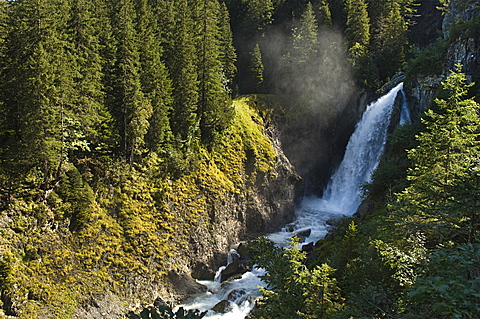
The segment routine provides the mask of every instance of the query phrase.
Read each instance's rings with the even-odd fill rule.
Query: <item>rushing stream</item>
[[[404,124],[410,120],[403,93],[403,83],[400,83],[388,93],[368,106],[350,139],[347,146],[343,160],[331,178],[322,198],[314,197],[304,198],[300,207],[296,211],[296,221],[282,231],[268,236],[272,241],[281,246],[285,246],[288,238],[293,235],[291,231],[300,232],[307,230],[310,234],[306,239],[306,243],[315,242],[325,236],[327,232],[327,220],[343,216],[350,216],[355,213],[361,202],[361,186],[370,181],[371,175],[378,163],[383,152],[387,136],[387,129],[389,125],[394,102],[398,92],[402,91],[403,101],[400,124]],[[250,311],[254,304],[254,299],[261,295],[257,287],[266,285],[258,277],[264,273],[263,269],[254,268],[252,272],[245,273],[242,278],[220,284],[219,279],[222,268],[220,268],[214,281],[202,281],[201,283],[208,287],[208,292],[197,297],[183,307],[190,309],[210,310],[205,318],[216,318],[243,319]],[[217,303],[228,299],[230,311],[223,314],[211,310]],[[231,249],[227,263],[231,261],[236,251]]]

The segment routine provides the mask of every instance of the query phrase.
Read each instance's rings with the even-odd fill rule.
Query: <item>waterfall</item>
[[[377,166],[384,149],[387,137],[387,131],[390,121],[394,102],[398,92],[402,90],[404,83],[400,83],[388,93],[368,106],[349,141],[342,161],[325,190],[323,198],[305,198],[296,212],[296,222],[290,225],[285,230],[268,236],[272,241],[281,246],[285,246],[288,238],[292,236],[292,230],[297,233],[306,233],[305,238],[308,242],[315,242],[326,235],[328,219],[349,216],[355,213],[361,202],[361,186],[370,181],[371,175]],[[191,309],[209,310],[206,318],[214,318],[243,319],[250,311],[254,304],[254,298],[261,295],[257,286],[266,286],[258,277],[265,273],[263,269],[259,269],[254,267],[252,271],[243,274],[242,278],[227,282],[201,282],[208,287],[209,292],[195,298],[183,307]],[[211,310],[215,305],[223,301],[227,302],[228,311],[223,314]],[[237,251],[230,251],[227,262],[231,262]],[[223,268],[218,271],[216,277],[220,277]]]
[[[400,115],[400,119],[399,123],[400,125],[404,125],[411,122],[411,118],[409,109],[408,108],[407,100],[405,92],[402,90],[401,89],[402,99],[402,106]]]
[[[361,201],[361,186],[370,181],[371,175],[376,167],[383,152],[387,136],[387,129],[390,123],[393,105],[398,92],[403,88],[403,83],[400,84],[375,102],[368,106],[350,139],[348,143],[344,157],[339,167],[333,176],[324,193],[323,199],[329,210],[346,215],[350,215],[354,213],[358,207]]]

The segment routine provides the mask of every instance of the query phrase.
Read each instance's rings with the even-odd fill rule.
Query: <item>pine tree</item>
[[[241,0],[242,6],[245,11],[243,18],[242,24],[240,27],[242,30],[242,34],[245,39],[248,39],[254,36],[262,33],[266,28],[266,27],[272,23],[272,19],[274,8],[272,0]]]
[[[217,0],[196,0],[193,12],[197,13],[196,21],[199,32],[197,36],[199,44],[197,48],[197,68],[199,84],[199,90],[198,115],[202,141],[208,143],[213,141],[216,134],[220,132],[225,128],[232,117],[232,110],[228,103],[229,103],[227,94],[223,87],[223,82],[221,76],[222,66],[220,58],[220,36],[218,20],[220,9],[219,4]]]
[[[295,68],[299,66],[298,64],[306,63],[313,64],[317,56],[319,43],[318,38],[318,28],[317,21],[315,17],[312,4],[308,2],[307,6],[299,21],[299,26],[293,30],[293,49],[291,55],[295,65],[293,67]]]
[[[318,6],[318,21],[319,25],[332,26],[332,20],[330,8],[329,4],[327,0],[320,0],[320,2]]]
[[[263,88],[264,78],[264,67],[262,57],[262,55],[259,44],[256,44],[254,48],[253,52],[250,53],[249,74],[248,84],[247,82],[246,89],[247,93],[261,93]]]
[[[69,123],[75,130],[75,135],[84,138],[73,145],[71,149],[94,152],[104,152],[108,150],[111,142],[111,125],[112,119],[105,103],[105,96],[103,66],[102,49],[99,36],[99,31],[102,27],[99,21],[101,17],[98,11],[99,1],[73,0],[71,18],[69,25],[70,35],[73,46],[73,56],[76,68],[75,81],[75,87],[77,95],[72,112],[77,119],[69,118]]]
[[[347,42],[350,48],[358,46],[361,51],[366,51],[370,44],[370,19],[368,14],[367,7],[365,0],[346,0],[345,7],[346,12],[347,16],[346,27],[345,33]]]
[[[402,14],[402,8],[399,2],[393,1],[385,3],[385,10],[380,18],[378,19],[376,28],[372,38],[372,54],[380,72],[380,78],[383,79],[392,75],[400,69],[402,64],[405,60],[405,48],[408,42],[406,33],[408,28],[405,17]]]
[[[117,45],[117,56],[115,68],[115,79],[113,91],[114,95],[114,103],[112,112],[116,119],[117,125],[122,141],[120,148],[123,155],[128,162],[132,164],[135,156],[143,153],[145,149],[145,139],[149,126],[149,120],[152,114],[152,106],[145,97],[142,91],[140,77],[141,71],[139,45],[140,46],[138,35],[134,23],[136,15],[132,0],[121,0],[116,3],[116,9],[113,18],[113,23]]]
[[[478,229],[478,215],[480,199],[480,181],[478,153],[479,149],[479,106],[474,100],[465,98],[470,86],[466,84],[466,78],[463,73],[453,72],[443,83],[443,88],[449,92],[448,100],[435,99],[439,111],[430,109],[426,112],[427,117],[423,120],[426,130],[417,136],[419,146],[408,153],[413,165],[409,173],[409,178],[412,184],[400,196],[400,211],[404,212],[408,225],[422,230],[433,236],[432,240],[454,240],[462,242],[473,242],[475,233]]]
[[[222,78],[224,90],[231,94],[234,90],[234,80],[237,70],[235,63],[237,59],[237,57],[233,43],[233,35],[231,30],[230,21],[230,17],[228,9],[225,3],[221,1],[220,6],[220,12],[218,20],[219,30],[219,42],[220,49],[219,56],[222,66]]]
[[[172,92],[172,85],[165,65],[162,60],[162,48],[160,44],[160,38],[157,32],[158,28],[153,9],[149,4],[147,0],[136,0],[137,19],[136,23],[139,37],[141,39],[140,54],[141,71],[140,76],[142,86],[142,90],[152,106],[152,115],[149,121],[149,129],[145,139],[149,150],[160,153],[164,152],[163,148],[167,147],[171,139],[171,132],[169,118],[173,101],[171,96]]]
[[[73,83],[72,46],[68,40],[66,27],[69,14],[69,7],[67,2],[63,0],[48,1],[40,0],[25,0],[11,5],[8,23],[9,26],[5,44],[5,66],[2,71],[2,99],[9,121],[2,130],[9,131],[8,138],[5,142],[8,147],[8,152],[4,154],[3,163],[10,167],[9,172],[25,173],[35,167],[42,172],[42,186],[45,190],[51,187],[51,181],[58,180],[68,147],[68,143],[74,143],[75,139],[68,141],[67,118],[73,108],[73,102],[77,95]]]
[[[173,96],[174,100],[171,118],[171,125],[172,131],[180,144],[179,147],[185,151],[189,149],[192,142],[198,135],[198,119],[197,115],[198,107],[198,79],[196,65],[197,59],[195,46],[194,27],[190,9],[186,0],[178,0],[175,6],[169,8],[174,10],[175,23],[170,33],[166,35],[167,45],[171,46],[167,53],[167,66],[171,75],[173,87]]]

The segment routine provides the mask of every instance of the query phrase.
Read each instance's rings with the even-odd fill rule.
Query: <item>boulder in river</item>
[[[220,302],[215,305],[212,309],[214,311],[218,313],[224,313],[222,314],[229,312],[232,308],[232,302],[228,300],[221,300]]]
[[[240,275],[246,272],[247,270],[244,263],[239,259],[237,259],[231,263],[226,266],[223,270],[221,274],[221,282],[225,281],[227,279],[236,275]]]

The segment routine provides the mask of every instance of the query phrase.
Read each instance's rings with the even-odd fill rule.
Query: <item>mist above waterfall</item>
[[[340,159],[345,145],[337,146],[336,143],[346,143],[348,136],[338,136],[340,127],[347,125],[354,127],[355,115],[347,119],[344,114],[354,114],[355,107],[351,102],[356,88],[350,63],[347,59],[347,53],[342,33],[334,28],[326,27],[321,27],[318,33],[318,48],[314,57],[303,61],[302,53],[292,46],[291,34],[286,34],[279,29],[269,32],[268,36],[260,40],[266,68],[269,72],[266,76],[271,91],[275,92],[282,102],[286,114],[282,138],[283,146],[285,152],[300,174],[307,182],[313,192],[321,190],[335,160]]]

